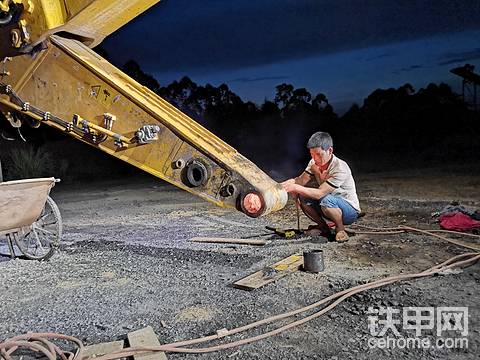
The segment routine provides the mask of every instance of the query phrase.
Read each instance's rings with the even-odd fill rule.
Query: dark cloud
[[[393,71],[390,73],[397,75],[401,75],[403,72],[403,74],[420,69],[425,69],[428,67],[424,65],[413,64],[415,65],[412,65],[400,68]]]
[[[253,1],[237,0],[165,0],[107,39],[104,46],[118,65],[133,57],[149,72],[163,72],[174,71],[187,72],[214,71],[266,64],[353,49],[425,37],[435,34],[480,28],[480,2],[448,0],[404,1],[388,1],[366,0],[361,1],[339,0],[257,0]]]
[[[404,68],[400,69],[400,71],[405,72],[407,72],[423,68],[425,66],[419,65],[411,65],[411,66]]]
[[[283,81],[289,79],[289,77],[287,76],[266,76],[264,77],[248,78],[246,77],[229,80],[227,81],[230,82],[245,82],[243,83],[254,82],[267,81],[274,80]]]
[[[474,60],[480,59],[480,48],[471,51],[454,53],[448,53],[441,57],[444,59],[448,59],[438,63],[439,66],[450,65],[460,63],[462,63]]]
[[[392,55],[391,53],[384,53],[382,54],[381,54],[377,56],[370,57],[365,59],[365,61],[370,62],[368,61],[373,61],[389,57],[393,56]]]

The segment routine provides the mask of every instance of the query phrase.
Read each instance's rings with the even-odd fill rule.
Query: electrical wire
[[[352,234],[359,234],[382,235],[387,235],[398,234],[406,232],[414,232],[432,236],[451,243],[471,250],[480,251],[480,245],[475,244],[471,244],[467,242],[460,240],[455,239],[451,239],[441,235],[436,234],[436,232],[445,232],[445,230],[430,230],[420,229],[408,226],[402,225],[395,227],[376,228],[357,224],[352,224],[351,227],[347,228],[346,231]],[[472,234],[460,232],[452,232],[448,231],[448,233],[453,233],[457,235],[466,235],[476,238],[479,236]],[[368,231],[352,229],[352,226],[356,227],[360,227],[364,229],[372,230],[373,231]]]

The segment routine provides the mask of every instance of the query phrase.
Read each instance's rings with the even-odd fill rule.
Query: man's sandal
[[[335,240],[338,242],[344,242],[348,241],[349,237],[347,233],[343,230],[339,231],[338,231],[335,236]]]

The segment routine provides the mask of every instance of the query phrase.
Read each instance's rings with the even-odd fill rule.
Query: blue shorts
[[[341,197],[330,194],[328,194],[319,200],[304,198],[301,199],[304,204],[314,207],[321,216],[327,220],[331,220],[323,214],[320,207],[333,208],[339,208],[342,212],[342,221],[344,225],[348,225],[352,224],[356,219],[357,221],[359,215],[357,211],[354,207]]]

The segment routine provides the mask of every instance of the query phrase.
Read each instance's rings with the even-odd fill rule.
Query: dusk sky
[[[325,93],[337,112],[345,111],[354,101],[359,103],[376,88],[398,87],[408,82],[418,89],[432,82],[445,82],[453,86],[455,91],[460,91],[461,79],[450,73],[449,69],[469,63],[476,66],[475,72],[480,73],[480,1],[397,1],[291,0],[164,0],[108,38],[103,44],[115,64],[120,65],[130,59],[137,61],[145,72],[152,74],[163,86],[186,75],[200,85],[210,83],[216,86],[225,83],[244,100],[262,103],[265,98],[273,100],[276,85],[286,82],[298,87],[305,87],[314,95],[320,92]]]

